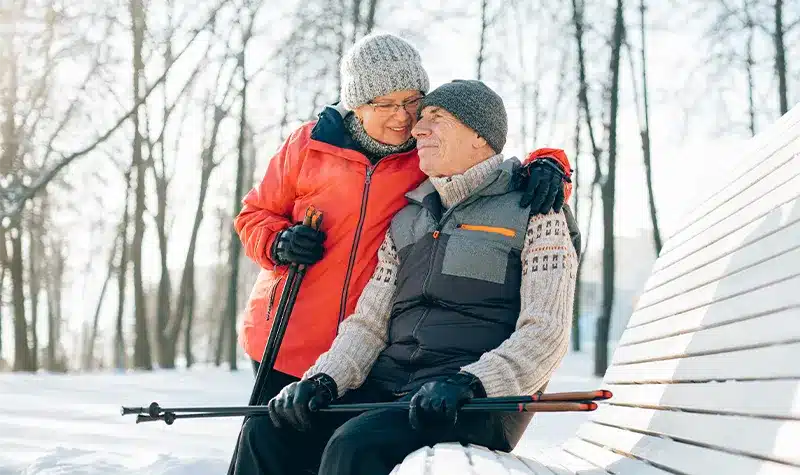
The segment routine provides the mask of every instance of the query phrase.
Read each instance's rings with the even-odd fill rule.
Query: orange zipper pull
[[[438,238],[440,234],[439,230],[435,230],[433,233],[433,239],[438,239]]]

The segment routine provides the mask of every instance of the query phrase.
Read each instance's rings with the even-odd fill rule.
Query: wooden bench
[[[800,475],[800,105],[781,118],[773,127],[749,141],[741,157],[733,157],[740,168],[712,195],[692,210],[681,229],[666,243],[616,349],[601,386],[613,391],[614,397],[589,416],[573,438],[558,447],[533,453],[502,453],[475,446],[441,444],[414,452],[393,471],[393,475],[498,474],[591,474]]]

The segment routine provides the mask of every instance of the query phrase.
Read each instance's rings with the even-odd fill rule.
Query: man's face
[[[421,170],[430,177],[446,177],[463,173],[478,161],[475,157],[476,149],[483,140],[479,138],[476,132],[462,123],[454,116],[440,107],[428,106],[423,109],[419,120],[412,130],[412,135],[416,138]]]

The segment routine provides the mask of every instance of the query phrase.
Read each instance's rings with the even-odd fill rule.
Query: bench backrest
[[[648,463],[655,473],[708,474],[800,474],[800,109],[798,105],[769,129],[748,142],[739,170],[719,190],[690,213],[680,231],[667,241],[615,352],[603,384],[614,392],[614,399],[600,408],[563,448],[614,473],[614,464],[631,464],[627,455]]]

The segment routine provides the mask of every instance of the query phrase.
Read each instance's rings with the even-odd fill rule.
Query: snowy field
[[[119,374],[107,373],[73,375],[29,374],[0,374],[0,475],[20,474],[143,475],[218,475],[226,472],[230,456],[242,418],[179,420],[171,426],[158,422],[135,425],[133,416],[120,416],[121,405],[145,406],[154,400],[165,406],[208,405],[246,405],[253,380],[249,365],[242,364],[243,369],[235,373],[216,368]],[[557,445],[572,435],[579,424],[589,416],[585,413],[539,414],[534,419],[518,449]],[[565,359],[548,388],[548,392],[597,389],[601,379],[589,377],[592,368],[590,352],[570,355]]]

